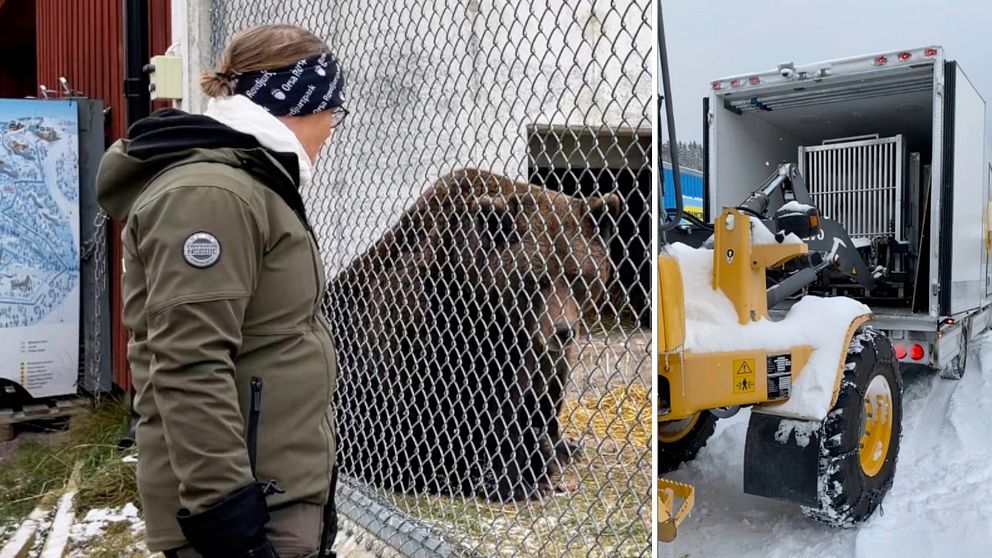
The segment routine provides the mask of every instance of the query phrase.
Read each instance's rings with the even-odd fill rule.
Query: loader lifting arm
[[[868,293],[875,287],[873,276],[844,227],[836,221],[822,215],[815,206],[804,179],[794,163],[785,163],[780,166],[762,185],[751,193],[737,209],[762,220],[769,229],[776,233],[780,242],[790,233],[800,237],[809,247],[809,257],[796,260],[788,269],[790,275],[768,288],[768,307],[772,308],[778,303],[816,281],[828,270],[850,277]]]
[[[780,193],[784,197],[791,194],[791,199],[803,205],[812,206],[813,202],[803,179],[796,166],[790,162],[782,165],[776,171],[737,208],[762,219],[768,219],[767,212],[775,195]]]

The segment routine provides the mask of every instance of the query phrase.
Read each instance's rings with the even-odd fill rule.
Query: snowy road
[[[992,363],[992,336],[988,335],[974,342],[965,376],[961,381],[942,380],[928,373],[904,369],[904,432],[894,485],[884,501],[882,514],[877,513],[857,529],[832,529],[805,519],[797,506],[742,494],[743,455],[748,412],[718,423],[716,433],[696,459],[670,476],[674,479],[692,483],[696,488],[696,506],[692,516],[683,523],[675,543],[659,546],[659,557],[861,558],[975,558],[992,556]]]

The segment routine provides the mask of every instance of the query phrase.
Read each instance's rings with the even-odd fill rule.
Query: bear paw
[[[579,460],[584,448],[583,443],[576,438],[568,437],[562,437],[555,445],[555,456],[561,465],[566,465]]]

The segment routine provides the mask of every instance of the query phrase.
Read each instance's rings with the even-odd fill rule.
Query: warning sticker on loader
[[[733,394],[742,394],[753,393],[756,387],[755,376],[755,359],[739,359],[733,361],[734,377],[734,383]]]

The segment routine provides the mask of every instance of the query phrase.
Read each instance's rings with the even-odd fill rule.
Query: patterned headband
[[[294,64],[280,68],[232,74],[231,82],[234,94],[242,94],[275,116],[290,116],[305,115],[342,107],[345,101],[345,78],[343,69],[337,60],[329,54],[324,53],[301,60]]]

